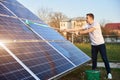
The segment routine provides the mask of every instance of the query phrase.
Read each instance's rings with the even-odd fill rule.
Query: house
[[[110,31],[108,32],[113,32],[118,34],[119,36],[120,34],[120,23],[109,23],[105,25],[105,29],[108,29]]]
[[[71,21],[71,23],[72,29],[76,29],[81,27],[86,24],[86,19],[83,17],[75,17],[77,18],[73,18]]]
[[[71,29],[71,19],[64,19],[66,20],[62,20],[60,23],[60,28],[61,30],[66,29]]]
[[[83,17],[75,17],[77,18],[67,19],[60,21],[60,29],[74,29],[82,27],[85,23],[86,25],[86,19]]]
[[[68,29],[78,29],[84,25],[86,24],[86,19],[83,17],[74,17],[76,18],[67,19],[60,21],[60,28],[61,30]],[[73,34],[69,32],[70,33],[65,32],[61,32],[63,35],[65,37],[69,40],[71,40],[67,38],[72,38],[70,36]]]

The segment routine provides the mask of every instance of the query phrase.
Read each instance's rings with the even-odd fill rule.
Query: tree
[[[38,15],[40,18],[41,19],[46,23],[48,24],[49,22],[49,16],[52,12],[52,9],[46,8],[40,8],[38,11]]]
[[[64,13],[58,12],[54,12],[49,15],[49,20],[50,22],[48,24],[53,27],[56,28],[60,28],[60,21],[61,21],[67,18],[68,17],[63,14]]]
[[[106,28],[105,25],[111,21],[109,21],[104,19],[100,21],[100,25],[102,30],[102,34],[105,35],[110,35],[110,31],[109,33],[110,29]]]
[[[38,10],[38,14],[41,19],[46,23],[52,27],[56,28],[60,28],[60,21],[66,19],[67,17],[67,16],[60,12],[53,12],[52,9],[46,8],[42,8]]]

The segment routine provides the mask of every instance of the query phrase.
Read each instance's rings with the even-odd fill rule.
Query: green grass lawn
[[[83,67],[83,65],[77,69],[74,71],[73,71],[70,73],[60,78],[59,80],[86,80],[86,76],[85,72],[86,70],[90,70],[92,68],[90,66],[86,66],[84,65]],[[113,79],[111,80],[119,80],[120,78],[120,69],[112,69],[112,73]],[[107,77],[105,68],[98,68],[100,71],[100,80],[108,80]]]
[[[110,61],[113,62],[111,61],[116,62],[120,62],[120,44],[114,43],[108,43],[110,44],[106,44],[107,53],[109,61]],[[82,43],[80,44],[75,44],[76,46],[84,52],[91,57],[91,47],[90,43]],[[98,61],[102,61],[100,54],[98,54]]]
[[[82,65],[82,67],[81,65],[78,69],[74,70],[68,74],[59,79],[60,80],[86,80],[85,76],[86,78],[85,71],[87,70],[91,70],[91,66]],[[120,44],[114,44],[110,43],[112,44],[108,43],[110,44],[106,44],[108,59],[109,57],[109,61],[114,62],[120,62]],[[91,56],[91,45],[88,43],[82,43],[80,44],[75,44],[75,45],[88,55]],[[111,80],[119,80],[120,78],[120,69],[113,69],[112,67],[111,71],[113,76],[113,79]],[[100,80],[108,80],[106,77],[106,72],[105,68],[98,68],[99,71],[100,69]],[[98,61],[102,61],[101,57],[102,56],[98,55]]]

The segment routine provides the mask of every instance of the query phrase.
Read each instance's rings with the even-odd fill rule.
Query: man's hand
[[[81,28],[77,29],[62,29],[59,31],[66,32],[72,32],[70,33],[75,32],[79,32],[83,29]]]
[[[74,33],[77,35],[80,35],[80,31]]]
[[[62,29],[59,31],[66,32],[75,32],[75,29]]]
[[[61,29],[60,31],[64,32],[68,32],[68,30],[66,29]]]
[[[65,32],[67,30],[65,29],[60,29],[61,32]]]

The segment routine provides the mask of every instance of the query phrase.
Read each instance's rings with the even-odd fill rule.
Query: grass
[[[110,62],[120,62],[120,44],[118,43],[119,44],[115,43],[108,43],[110,44],[106,44],[107,54],[108,58]],[[75,45],[89,56],[91,56],[91,47],[90,43],[82,43],[80,44],[75,44]],[[102,61],[100,54],[98,54],[98,61]]]
[[[86,80],[85,70],[86,72],[86,70],[90,70],[92,68],[89,66],[84,66],[86,65],[80,67],[74,71],[70,73],[65,76],[64,76],[58,80]],[[112,73],[113,79],[111,80],[119,80],[120,78],[120,69],[112,69]],[[100,80],[108,80],[107,77],[105,68],[98,68],[100,71]]]
[[[91,66],[81,65],[83,66],[81,66],[75,70],[66,75],[59,79],[60,80],[86,80],[85,70],[86,71],[87,70],[91,70]],[[109,61],[114,62],[120,62],[120,44],[114,44],[110,43],[112,44],[108,43],[110,44],[106,44],[107,53],[109,60]],[[91,47],[89,43],[83,43],[81,44],[75,44],[75,45],[88,55],[91,56]],[[111,70],[113,77],[113,79],[111,80],[119,80],[120,78],[120,69],[116,69],[112,68]],[[98,70],[100,70],[100,80],[108,80],[106,77],[106,72],[105,68],[100,68],[99,66]],[[98,56],[98,61],[102,61],[100,54]]]

